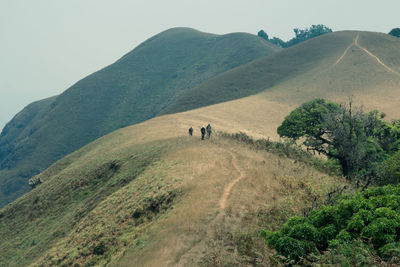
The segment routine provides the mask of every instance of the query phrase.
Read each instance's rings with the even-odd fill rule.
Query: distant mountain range
[[[158,115],[168,108],[180,95],[217,75],[261,57],[277,52],[279,48],[254,35],[243,33],[236,33],[224,35],[217,35],[200,32],[189,28],[173,28],[152,37],[111,65],[94,73],[79,81],[60,95],[32,103],[19,112],[5,127],[0,136],[0,208],[29,190],[27,179],[40,172],[59,159],[88,143],[116,129],[146,120]],[[221,95],[220,102],[230,99]],[[198,103],[192,106],[186,105],[186,109],[197,107]],[[201,103],[206,105],[212,100]],[[212,102],[216,101],[213,97]]]

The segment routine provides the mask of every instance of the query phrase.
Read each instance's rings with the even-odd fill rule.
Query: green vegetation
[[[381,185],[388,184],[398,184],[400,181],[400,151],[398,151],[394,153],[394,154],[390,156],[379,165],[378,170],[377,179],[377,183]]]
[[[267,41],[269,40],[269,38],[267,32],[266,34],[264,30],[260,30],[257,34],[257,36],[261,37],[262,38]]]
[[[396,164],[396,156],[392,156],[400,149],[400,123],[397,119],[390,123],[381,119],[384,115],[379,115],[378,111],[372,111],[368,113],[364,113],[361,109],[354,107],[351,101],[347,104],[340,105],[326,101],[322,99],[316,99],[305,103],[291,112],[285,119],[282,124],[277,130],[280,136],[289,138],[295,141],[300,138],[305,138],[302,143],[309,150],[317,152],[326,156],[330,159],[335,160],[339,163],[345,176],[359,180],[364,180],[368,184],[374,182],[383,184],[392,183],[396,180],[396,169],[383,167],[382,169],[382,164],[392,166]],[[388,170],[386,174],[382,171]]]
[[[294,33],[295,33],[295,37],[286,42],[285,42],[279,38],[275,37],[271,39],[268,38],[268,34],[263,30],[258,31],[258,36],[280,47],[287,48],[312,38],[328,33],[332,32],[332,29],[329,28],[324,25],[320,24],[317,25],[313,25],[309,28],[301,29],[297,28],[293,29]]]
[[[274,232],[263,230],[262,235],[268,245],[274,247],[280,256],[279,260],[290,264],[302,264],[309,265],[313,263],[346,266],[371,266],[386,261],[392,264],[400,264],[400,186],[389,185],[384,187],[376,187],[357,193],[353,196],[344,196],[333,206],[323,206],[319,209],[313,210],[308,217],[293,217],[286,222],[279,231]]]
[[[236,33],[224,35],[207,34],[188,28],[174,28],[161,33],[147,40],[113,64],[82,79],[58,96],[32,103],[15,116],[6,126],[0,136],[0,208],[29,190],[28,179],[42,171],[59,159],[101,136],[120,128],[155,117],[168,107],[181,94],[223,72],[278,51],[279,48],[252,35],[243,33]],[[227,95],[219,95],[216,100],[220,102],[231,98]],[[184,110],[194,108],[194,105],[185,105]],[[207,101],[200,105],[208,105]]]
[[[388,33],[391,35],[396,37],[400,37],[400,28],[394,28]]]
[[[74,263],[84,261],[91,266],[103,262],[109,262],[120,253],[137,238],[136,233],[139,227],[168,210],[178,193],[174,188],[172,183],[163,180],[163,169],[167,166],[160,159],[166,145],[156,144],[148,144],[144,146],[133,146],[119,154],[100,155],[96,152],[88,157],[85,151],[78,151],[58,162],[39,176],[43,182],[29,193],[0,210],[0,261],[3,266],[25,266],[37,260],[40,266],[70,265]],[[102,149],[95,144],[90,147],[95,150]],[[49,249],[57,247],[56,253]],[[158,187],[157,191],[153,191],[153,187]]]
[[[305,265],[322,264],[346,266],[354,265],[358,266],[388,264],[398,265],[400,260],[400,186],[389,185],[382,187],[373,187],[366,190],[358,192],[353,195],[345,194],[318,209],[314,209],[305,217],[293,216],[277,231],[262,230],[261,234],[267,244],[276,250],[276,261],[290,265]],[[400,174],[399,170],[400,162],[399,152],[400,134],[399,121],[395,120],[390,123],[383,120],[384,114],[378,115],[377,110],[366,113],[354,107],[352,102],[340,105],[320,99],[316,99],[305,103],[291,112],[277,129],[280,136],[289,138],[294,141],[302,137],[302,145],[306,146],[308,150],[316,151],[339,163],[344,174],[349,178],[357,178],[357,186],[361,178],[369,180],[363,185],[363,190],[372,182],[376,184],[399,184]]]

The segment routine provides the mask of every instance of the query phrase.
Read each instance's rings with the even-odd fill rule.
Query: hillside
[[[259,151],[236,141],[217,136],[205,141],[199,140],[197,128],[194,137],[186,137],[186,131],[173,132],[191,122],[177,115],[158,118],[116,131],[88,145],[57,162],[40,175],[43,183],[0,211],[0,263],[8,266],[101,265],[106,264],[124,266],[196,265],[202,263],[211,267],[217,262],[224,262],[236,265],[250,264],[249,259],[267,263],[269,259],[263,255],[266,248],[258,237],[258,230],[261,225],[276,229],[290,214],[298,214],[316,198],[321,200],[329,189],[344,183],[342,179],[318,172],[309,165],[263,151]]]
[[[174,28],[161,33],[149,39],[111,65],[79,81],[60,95],[30,104],[14,117],[3,130],[0,136],[0,208],[28,190],[27,179],[45,169],[57,160],[99,137],[119,128],[146,120],[155,116],[164,109],[177,97],[184,92],[221,73],[255,59],[271,54],[279,49],[253,35],[242,33],[222,35],[207,34],[188,28]]]
[[[367,32],[344,31],[327,34],[307,41],[269,56],[254,61],[221,74],[192,89],[185,92],[164,111],[165,114],[186,110],[190,106],[202,107],[206,103],[218,103],[221,95],[229,96],[231,100],[263,92],[250,101],[260,101],[256,98],[265,98],[274,103],[282,109],[282,105],[292,107],[317,97],[327,98],[331,100],[346,101],[349,96],[353,96],[358,103],[362,103],[368,108],[377,108],[394,117],[400,117],[400,111],[396,108],[400,93],[400,56],[397,52],[400,48],[400,43],[399,39],[386,34]],[[276,124],[274,124],[267,135],[275,135]],[[278,121],[282,121],[288,109],[284,108]],[[247,112],[254,114],[258,112],[249,105]],[[276,113],[274,106],[269,110]]]

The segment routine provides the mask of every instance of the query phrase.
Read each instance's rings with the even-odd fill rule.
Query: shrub
[[[100,243],[95,246],[93,250],[93,254],[98,255],[103,255],[105,251],[105,245],[103,241],[100,242]]]
[[[397,37],[400,37],[400,28],[394,28],[389,32],[389,36],[390,35]]]
[[[390,260],[394,257],[398,257],[400,250],[400,186],[376,187],[357,193],[353,196],[343,196],[334,206],[323,206],[319,209],[312,211],[308,217],[294,217],[288,220],[278,232],[261,231],[266,244],[276,249],[278,255],[283,256],[297,263],[313,257],[320,261],[326,261],[330,257],[326,255],[339,255],[343,264],[347,262],[360,261],[365,263],[373,261],[373,257],[381,257],[386,260]]]

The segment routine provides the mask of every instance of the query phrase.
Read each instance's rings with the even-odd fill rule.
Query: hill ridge
[[[80,80],[61,94],[46,101],[30,105],[10,121],[4,129],[0,138],[0,207],[8,203],[29,189],[27,179],[45,169],[52,163],[95,139],[122,127],[147,120],[157,115],[172,102],[181,93],[219,74],[237,66],[274,52],[280,49],[252,34],[217,35],[210,34],[187,28],[175,28],[161,33],[149,39],[122,57],[114,63]],[[34,105],[40,116],[31,117],[30,111]]]

